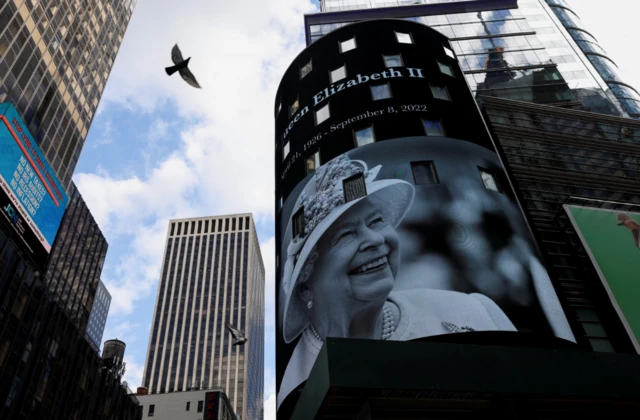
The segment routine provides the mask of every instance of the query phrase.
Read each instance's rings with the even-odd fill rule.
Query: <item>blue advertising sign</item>
[[[41,254],[43,249],[48,256],[57,233],[68,202],[67,194],[15,108],[11,103],[2,103],[0,107],[0,188],[0,212],[5,220],[9,222],[33,254]]]

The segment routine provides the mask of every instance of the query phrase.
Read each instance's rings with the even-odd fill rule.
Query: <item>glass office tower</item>
[[[355,21],[385,17],[411,20],[431,26],[450,38],[469,84],[475,94],[546,104],[551,104],[623,117],[640,117],[640,97],[634,89],[622,81],[615,70],[615,64],[608,59],[593,37],[584,29],[564,1],[540,0],[476,0],[472,1],[438,0],[325,0],[321,2],[322,13],[305,16],[308,45],[332,30]]]
[[[10,101],[15,105],[64,187],[68,189],[91,123],[135,5],[135,0],[2,0],[0,4],[0,103]]]
[[[252,214],[235,215],[189,219],[170,220],[150,337],[143,382],[150,394],[220,388],[224,390],[236,413],[244,419],[262,418],[264,370],[264,279],[265,273]],[[248,340],[244,345],[234,346],[231,334],[226,326],[227,322],[244,333]]]

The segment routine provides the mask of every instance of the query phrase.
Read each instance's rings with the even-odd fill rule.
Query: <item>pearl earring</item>
[[[313,307],[313,302],[311,299],[307,304],[307,308],[310,309]]]

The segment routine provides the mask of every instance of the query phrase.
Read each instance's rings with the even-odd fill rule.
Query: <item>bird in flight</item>
[[[631,230],[636,247],[640,248],[640,224],[636,221],[626,214],[622,213],[617,213],[617,225],[626,227],[627,229]]]
[[[177,44],[172,48],[171,54],[171,58],[175,66],[166,67],[165,69],[166,73],[170,76],[176,72],[179,72],[180,76],[190,85],[196,88],[200,89],[201,87],[197,81],[195,77],[188,68],[189,60],[190,62],[191,57],[184,59],[180,50]]]
[[[248,340],[242,332],[232,326],[231,324],[227,322],[226,325],[234,339],[233,343],[234,347],[236,345],[244,345]]]

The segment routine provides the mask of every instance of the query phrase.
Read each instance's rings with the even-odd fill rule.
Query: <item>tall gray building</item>
[[[355,21],[385,18],[397,18],[415,21],[432,27],[450,38],[467,80],[474,94],[545,104],[550,104],[616,116],[640,118],[640,96],[637,90],[624,82],[617,71],[617,67],[597,41],[585,28],[566,0],[321,0],[321,12],[305,16],[307,43],[311,43],[334,29]]]
[[[10,101],[15,105],[64,187],[68,189],[86,137],[135,5],[135,0],[2,0],[0,4],[0,103]]]
[[[265,273],[258,240],[251,213],[189,219],[170,220],[145,367],[143,382],[151,394],[220,387],[227,394],[235,412],[245,419],[262,418],[264,345],[264,283]],[[234,346],[226,322],[245,333],[248,340],[245,345]]]

